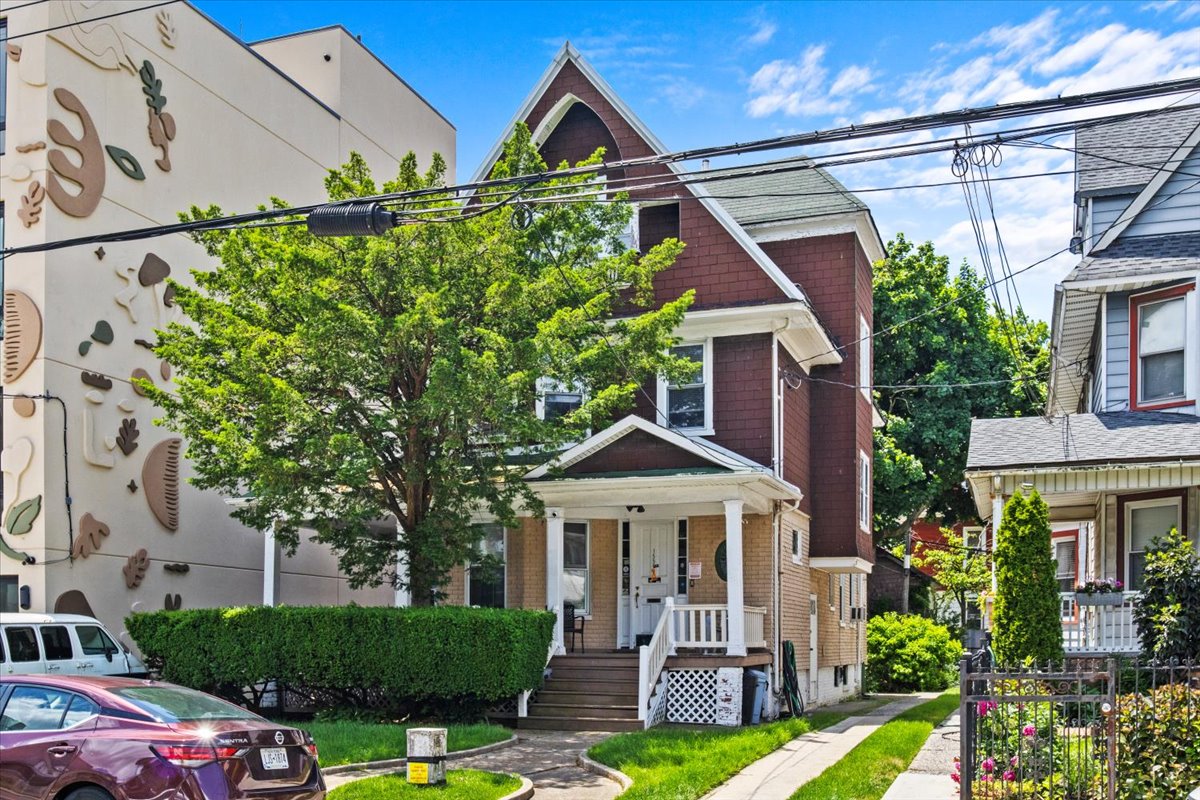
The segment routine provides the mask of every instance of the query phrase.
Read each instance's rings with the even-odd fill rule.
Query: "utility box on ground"
[[[441,785],[446,783],[446,770],[445,763],[447,748],[447,730],[443,728],[414,728],[407,731],[407,780],[410,784],[433,785]]]

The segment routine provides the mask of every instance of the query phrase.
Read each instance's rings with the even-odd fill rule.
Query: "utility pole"
[[[901,611],[906,616],[909,612],[909,594],[911,570],[912,536],[912,526],[908,525],[905,535],[904,566],[904,572]]]

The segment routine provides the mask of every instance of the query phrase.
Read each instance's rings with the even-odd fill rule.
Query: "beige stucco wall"
[[[328,108],[186,3],[106,19],[76,39],[77,28],[20,39],[20,61],[9,61],[7,147],[0,165],[0,197],[4,202],[8,247],[175,222],[178,210],[217,203],[228,213],[250,211],[273,195],[295,204],[320,201],[326,172],[358,148],[378,175],[394,176],[398,158],[413,148],[425,167],[434,149],[453,159],[454,129],[346,34],[336,33],[340,57],[329,62],[334,84],[353,87],[336,98],[340,110]],[[157,411],[131,389],[130,372],[140,368],[162,384],[161,365],[150,351],[133,343],[179,316],[163,304],[162,286],[141,287],[135,271],[151,253],[170,264],[172,278],[187,281],[188,271],[211,265],[203,251],[182,235],[104,245],[102,258],[94,245],[10,258],[5,265],[5,289],[27,294],[42,314],[41,343],[33,362],[4,392],[57,395],[67,404],[67,457],[76,537],[85,513],[106,524],[111,532],[88,557],[69,561],[63,446],[63,415],[58,405],[38,402],[31,418],[18,417],[10,400],[4,402],[4,445],[28,439],[34,454],[17,487],[14,476],[6,475],[4,505],[41,495],[44,506],[30,533],[5,540],[38,560],[30,567],[0,555],[0,571],[31,587],[33,610],[50,610],[62,591],[81,588],[99,617],[117,632],[130,608],[161,609],[166,594],[180,594],[184,607],[260,602],[262,595],[263,536],[231,521],[224,499],[182,483],[178,531],[170,532],[150,512],[142,471],[149,452],[171,435],[153,424]],[[79,153],[48,138],[47,121],[58,120],[76,137],[83,131],[80,119],[53,96],[57,88],[72,92],[88,111],[102,145],[124,148],[140,163],[145,180],[128,178],[102,149],[98,160],[105,184],[98,206],[83,218],[66,214],[50,197],[41,201],[39,221],[28,227],[17,217],[24,201],[50,180],[49,153],[57,150],[78,165]],[[306,540],[295,557],[283,560],[279,594],[284,603],[391,603],[391,589],[351,591],[327,549]],[[91,17],[128,10],[137,3],[62,3],[57,0],[8,13],[9,36],[71,22],[70,13]],[[169,145],[170,171],[154,164],[163,154],[149,139],[150,112],[136,69],[145,61],[152,63],[176,131]],[[139,587],[127,588],[121,571],[130,556],[143,547],[152,561]],[[126,455],[112,442],[124,418],[137,420],[137,449]],[[80,375],[85,371],[105,375],[114,385],[91,404]],[[113,342],[78,351],[101,319],[112,328]],[[289,49],[308,45],[304,37],[275,44],[270,53],[278,65],[287,62]],[[85,414],[90,416],[92,458],[114,462],[107,469],[85,459]],[[184,576],[163,571],[165,563],[187,563],[192,569]],[[136,289],[128,311],[116,298],[128,287]],[[120,276],[128,267],[135,270],[131,283]],[[79,191],[75,183],[62,182],[71,195]]]

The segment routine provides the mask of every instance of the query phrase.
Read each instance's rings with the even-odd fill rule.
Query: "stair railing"
[[[524,690],[517,696],[517,717],[523,718],[528,716],[528,712],[529,702],[536,689]],[[548,667],[556,651],[556,642],[552,639],[549,644],[544,667]]]
[[[664,601],[664,608],[648,645],[642,645],[639,650],[638,720],[646,721],[649,710],[650,702],[668,656],[673,655],[675,650],[674,599],[668,596]]]

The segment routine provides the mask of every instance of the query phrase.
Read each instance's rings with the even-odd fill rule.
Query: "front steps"
[[[554,656],[548,666],[552,673],[530,703],[528,716],[518,719],[518,729],[582,731],[627,731],[644,729],[644,724],[637,716],[638,686],[638,654],[633,652],[578,653]]]

